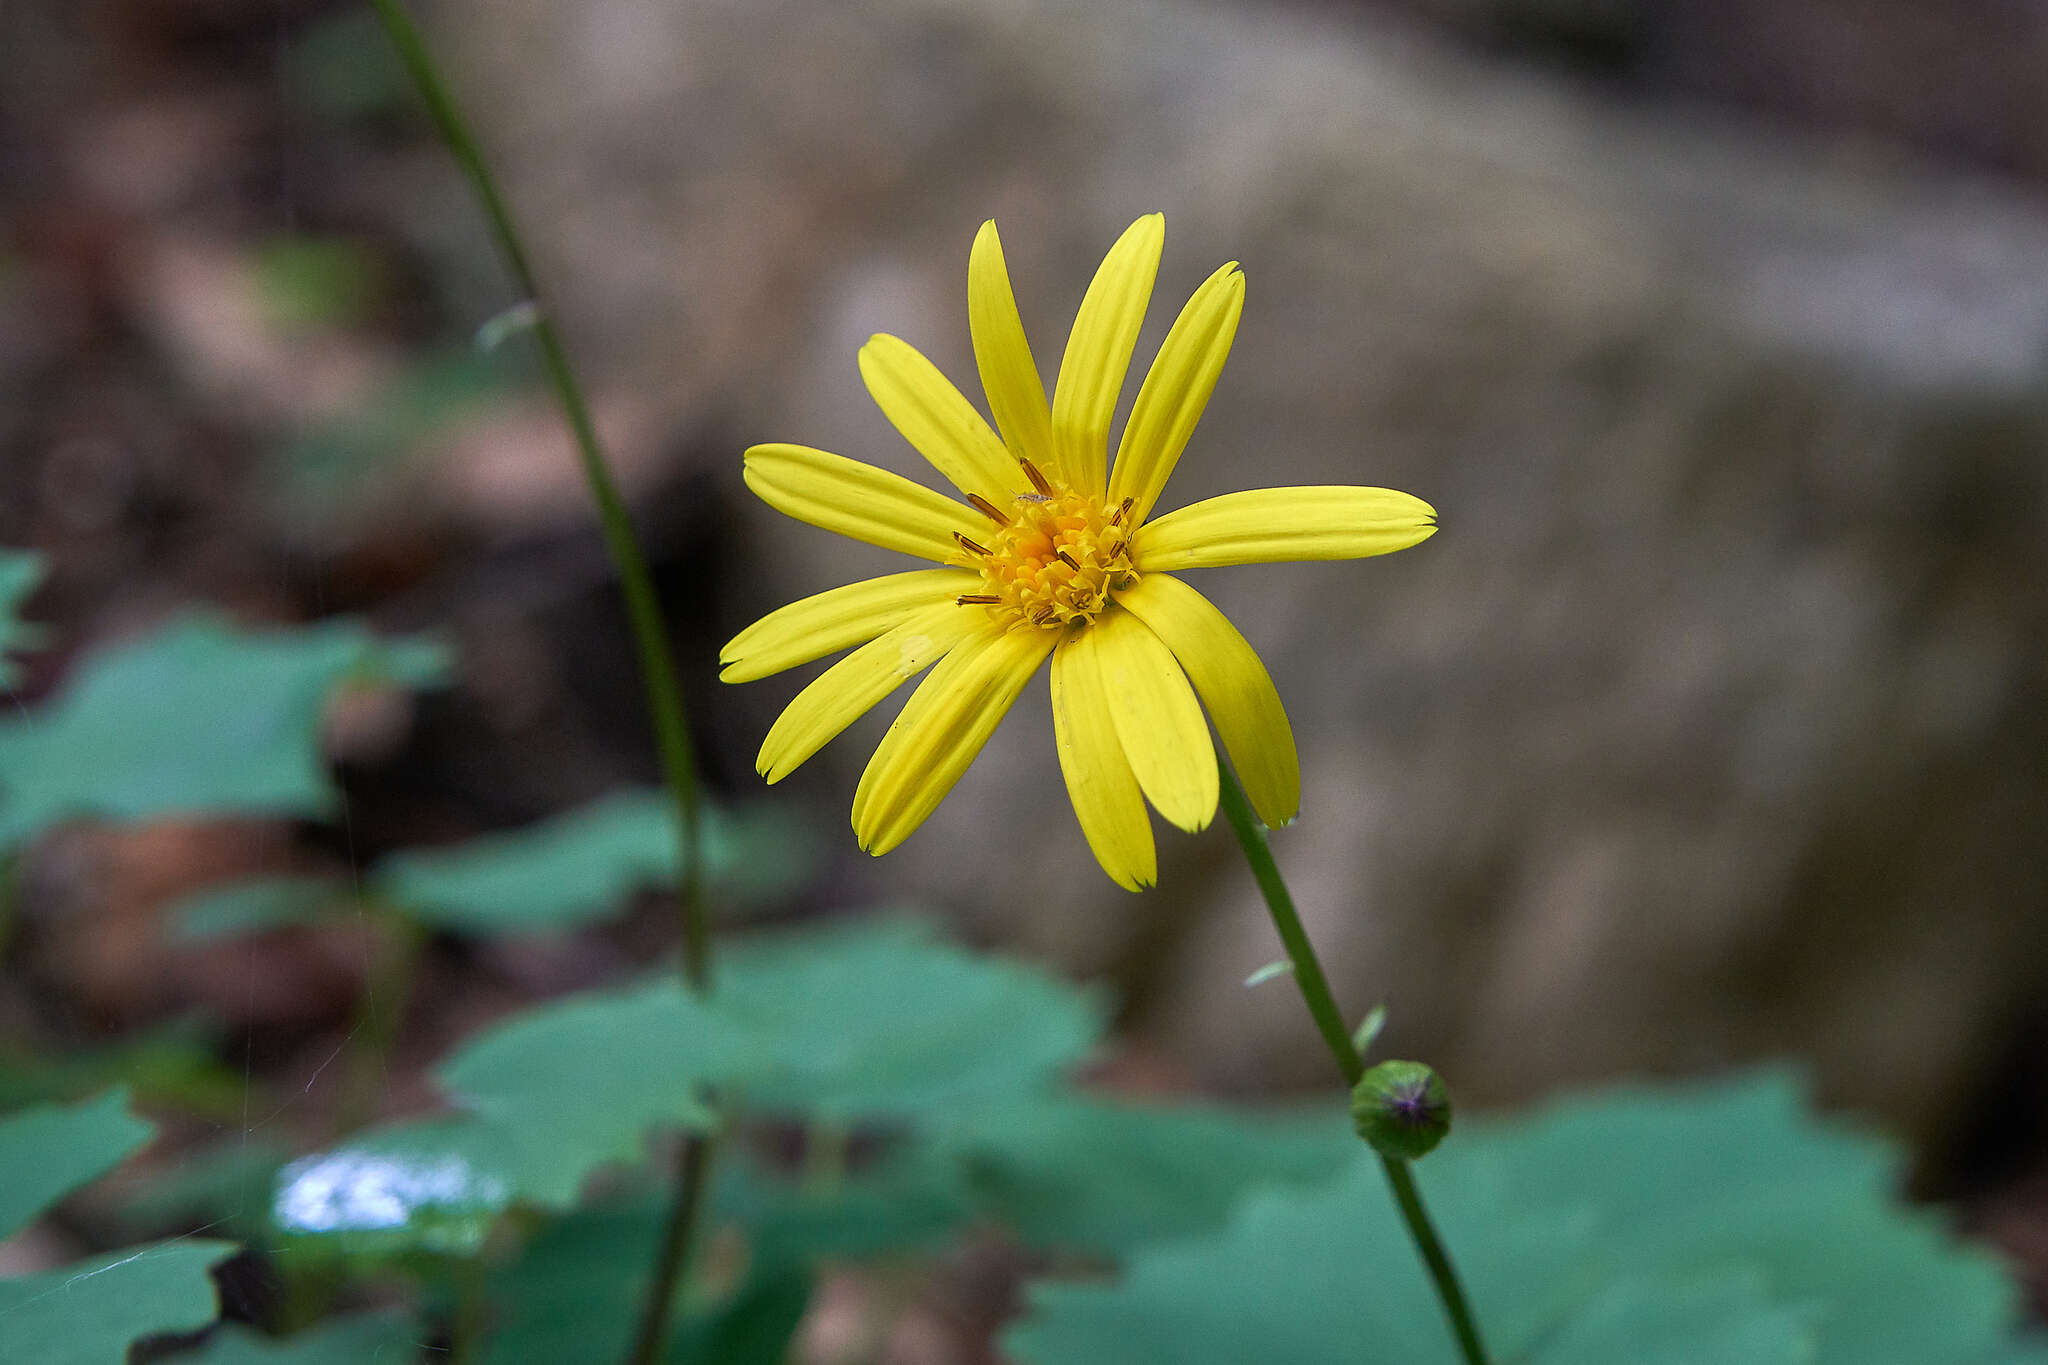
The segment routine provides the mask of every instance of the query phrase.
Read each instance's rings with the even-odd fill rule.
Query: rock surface
[[[1222,259],[1244,261],[1250,294],[1234,357],[1165,501],[1266,484],[1364,481],[1411,490],[1439,506],[1444,530],[1423,548],[1364,564],[1252,567],[1200,576],[1270,663],[1303,744],[1307,813],[1274,843],[1351,1006],[1389,1003],[1393,1053],[1433,1060],[1464,1102],[1504,1102],[1568,1080],[1796,1052],[1817,1058],[1827,1092],[1930,1134],[2048,983],[2048,476],[2048,203],[1897,157],[1608,106],[1354,18],[1185,5],[896,0],[891,3],[458,0],[435,11],[438,30],[534,233],[572,335],[610,388],[640,394],[670,430],[738,432],[708,468],[742,518],[732,628],[781,601],[891,564],[745,499],[736,445],[791,439],[922,472],[862,391],[853,354],[872,331],[898,332],[967,381],[964,262],[977,223],[997,217],[1041,364],[1051,363],[1098,254],[1138,212],[1165,210],[1169,244],[1140,365],[1191,288]],[[1276,947],[1226,835],[1161,832],[1162,888],[1122,895],[1089,862],[1057,774],[1041,680],[931,824],[866,878],[956,909],[975,927],[1124,979],[1140,1026],[1219,1085],[1323,1080],[1298,1004],[1284,984],[1239,985]],[[777,679],[714,700],[712,750],[743,759],[796,682]],[[790,782],[840,820],[887,707]],[[479,249],[455,204],[420,200],[417,223],[453,253]]]

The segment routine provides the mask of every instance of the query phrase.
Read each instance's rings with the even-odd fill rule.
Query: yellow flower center
[[[981,605],[1011,624],[1056,629],[1092,620],[1116,590],[1129,586],[1137,577],[1129,556],[1129,501],[1108,507],[1051,482],[1027,461],[1023,465],[1037,492],[1018,496],[1009,510],[976,496],[969,500],[997,524],[986,545],[965,536],[955,536],[982,577],[982,591],[958,598],[961,605]]]

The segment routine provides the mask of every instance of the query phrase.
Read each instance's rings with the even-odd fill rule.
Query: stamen
[[[1132,509],[1135,501],[1133,497],[1125,497],[1116,512],[1112,515],[1107,524],[1111,527],[1120,526]]]
[[[1112,560],[1123,554],[1128,542],[1122,538],[1112,543],[1107,556]]]
[[[1009,525],[1009,518],[987,499],[978,494],[968,493],[967,501],[999,526]]]
[[[1078,560],[1070,553],[1065,548],[1055,551],[1056,557],[1076,572],[1080,571],[1082,566]]]
[[[955,605],[998,605],[1001,599],[995,595],[973,594],[957,596]]]
[[[1057,611],[1055,607],[1049,605],[1041,608],[1031,616],[1032,623],[1042,625],[1049,624],[1053,619]]]
[[[1032,462],[1027,459],[1021,459],[1020,464],[1023,471],[1041,497],[1049,499],[1055,494],[1052,486]]]
[[[963,548],[972,554],[983,557],[990,555],[990,550],[957,531],[952,536]]]

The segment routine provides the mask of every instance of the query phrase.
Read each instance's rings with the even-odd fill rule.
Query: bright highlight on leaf
[[[294,1236],[330,1238],[357,1250],[438,1227],[445,1236],[478,1235],[492,1215],[517,1200],[559,1207],[572,1203],[587,1176],[606,1165],[638,1163],[653,1129],[707,1127],[715,1116],[702,1097],[705,1086],[740,1092],[755,1112],[838,1122],[910,1122],[1041,1090],[1088,1056],[1100,1036],[1105,1012],[1094,995],[1027,966],[972,954],[944,943],[916,921],[893,918],[740,942],[724,957],[716,992],[705,1001],[672,980],[576,996],[529,1011],[463,1044],[438,1070],[438,1080],[461,1113],[376,1130],[286,1170],[272,1204],[279,1227]]]
[[[1057,749],[1073,806],[1089,846],[1110,877],[1133,891],[1156,882],[1156,855],[1146,803],[1182,829],[1202,829],[1217,809],[1217,770],[1202,710],[1214,724],[1262,821],[1279,827],[1299,809],[1299,772],[1292,734],[1271,678],[1234,626],[1168,569],[1278,560],[1354,558],[1402,549],[1434,534],[1435,510],[1408,494],[1373,488],[1264,489],[1203,501],[1152,520],[1151,513],[1223,370],[1243,308],[1244,276],[1231,262],[1198,288],[1165,340],[1136,397],[1112,467],[1107,461],[1109,432],[1164,247],[1163,217],[1141,217],[1112,248],[1082,300],[1049,405],[1019,317],[994,223],[983,224],[968,262],[969,328],[994,427],[917,350],[893,336],[875,336],[859,355],[863,379],[893,425],[957,491],[957,500],[868,465],[797,445],[760,445],[746,452],[746,483],[775,509],[825,529],[947,566],[835,589],[773,613],[735,638],[723,653],[726,681],[748,680],[853,646],[863,646],[803,691],[768,736],[757,766],[776,782],[903,682],[930,668],[871,760],[853,803],[853,830],[865,851],[884,854],[916,830],[961,776],[1041,663],[1051,657]]]

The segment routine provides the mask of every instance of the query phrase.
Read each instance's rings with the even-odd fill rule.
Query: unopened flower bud
[[[1420,1062],[1389,1060],[1375,1065],[1359,1080],[1352,1093],[1352,1114],[1358,1135],[1383,1156],[1403,1160],[1416,1160],[1434,1149],[1451,1128],[1452,1107],[1444,1085],[1432,1068]]]

